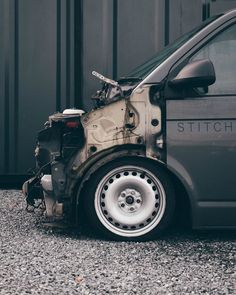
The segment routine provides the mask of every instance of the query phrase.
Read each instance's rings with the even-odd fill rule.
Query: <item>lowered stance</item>
[[[118,81],[111,80],[94,71],[92,75],[103,81],[103,88],[93,97],[96,107],[88,113],[77,109],[68,109],[63,112],[51,115],[45,125],[45,129],[39,132],[36,150],[37,173],[22,186],[28,204],[35,206],[39,198],[45,202],[47,216],[67,219],[77,224],[83,217],[90,223],[94,230],[111,238],[143,240],[155,237],[168,227],[172,221],[175,213],[182,213],[184,208],[188,210],[194,228],[236,228],[236,79],[236,10],[211,18],[167,47],[153,58]]]

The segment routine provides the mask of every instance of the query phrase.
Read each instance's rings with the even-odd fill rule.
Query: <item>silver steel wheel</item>
[[[117,235],[127,237],[137,237],[146,234],[156,227],[162,219],[166,206],[166,195],[163,186],[156,176],[148,170],[134,166],[123,166],[115,169],[106,174],[99,183],[96,190],[94,203],[96,213],[101,223],[111,232]]]

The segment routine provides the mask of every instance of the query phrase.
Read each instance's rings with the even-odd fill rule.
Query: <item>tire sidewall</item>
[[[170,178],[168,174],[163,167],[153,161],[148,160],[137,157],[127,157],[125,158],[119,158],[99,168],[95,173],[91,175],[90,179],[82,193],[83,208],[86,218],[94,232],[101,237],[105,237],[109,239],[115,240],[140,241],[149,240],[159,236],[170,225],[174,215],[175,207],[175,198],[173,186],[171,182]],[[122,166],[126,166],[127,165],[131,166],[135,166],[138,168],[143,168],[149,171],[157,177],[163,187],[165,194],[165,200],[166,204],[164,213],[160,221],[157,226],[145,234],[140,236],[134,237],[125,237],[114,233],[108,230],[101,222],[97,215],[95,208],[95,195],[98,185],[103,178],[112,170]]]

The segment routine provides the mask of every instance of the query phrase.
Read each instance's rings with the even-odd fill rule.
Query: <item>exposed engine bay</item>
[[[92,100],[96,101],[95,102],[95,106],[98,107],[105,105],[120,99],[123,98],[128,97],[131,95],[132,91],[140,80],[139,78],[125,78],[121,79],[117,82],[111,79],[107,78],[93,70],[92,74],[99,79],[104,82],[103,85],[102,89],[97,91],[92,97]]]
[[[45,124],[45,128],[38,133],[38,143],[35,150],[36,163],[36,171],[35,176],[26,182],[23,187],[27,202],[31,206],[35,206],[39,198],[45,202],[46,212],[48,217],[64,218],[72,215],[73,207],[78,205],[78,193],[75,197],[75,189],[78,185],[83,184],[85,175],[91,175],[92,171],[96,170],[96,165],[102,165],[98,162],[104,158],[113,159],[120,153],[138,153],[144,157],[148,157],[163,162],[165,161],[162,120],[162,103],[160,91],[157,86],[150,85],[135,89],[140,79],[128,78],[122,79],[118,82],[104,77],[100,74],[93,72],[96,77],[103,81],[103,87],[92,98],[95,102],[95,108],[91,111],[86,113],[78,109],[67,109],[62,112],[51,115]]]

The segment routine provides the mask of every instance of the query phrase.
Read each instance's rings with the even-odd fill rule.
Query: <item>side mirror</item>
[[[205,87],[215,83],[216,78],[213,63],[208,59],[200,59],[202,60],[197,60],[186,65],[178,74],[173,80],[169,81],[170,86],[177,87],[191,88],[198,87]]]

